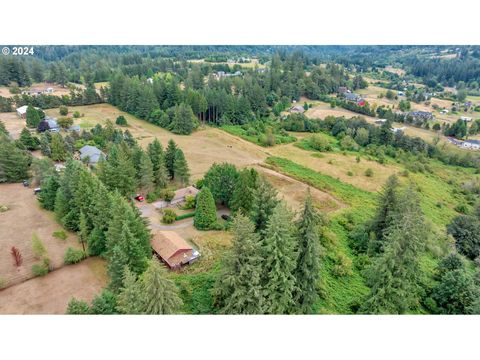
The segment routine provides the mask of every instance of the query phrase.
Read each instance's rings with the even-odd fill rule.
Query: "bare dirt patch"
[[[52,269],[62,267],[64,255],[68,247],[80,248],[76,235],[68,232],[68,237],[65,241],[51,236],[54,231],[62,230],[61,226],[54,220],[54,213],[41,209],[31,188],[26,188],[19,184],[0,184],[0,203],[8,206],[9,210],[0,214],[0,277],[5,282],[5,286],[10,286],[24,281],[33,277],[31,266],[39,261],[33,255],[31,243],[33,233],[37,234],[45,246]],[[15,266],[11,251],[13,245],[21,252],[23,263],[19,268]]]
[[[339,107],[331,108],[330,104],[323,102],[317,101],[314,106],[305,112],[305,115],[310,118],[316,118],[323,119],[328,116],[340,117],[345,116],[343,117],[349,118],[353,117],[360,116],[374,120],[374,118],[356,113],[352,111],[344,109]]]
[[[73,297],[89,302],[107,285],[107,277],[105,269],[105,261],[99,258],[89,258],[78,264],[65,266],[46,275],[47,276],[34,278],[19,284],[0,291],[0,314],[65,314],[69,300]]]
[[[26,127],[26,123],[24,119],[22,119],[18,116],[16,112],[10,112],[6,113],[0,113],[0,119],[4,124],[7,130],[14,139],[20,138],[19,137],[21,132],[24,127]]]

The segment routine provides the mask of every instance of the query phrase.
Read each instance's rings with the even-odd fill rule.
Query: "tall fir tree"
[[[26,116],[26,123],[27,127],[32,128],[37,128],[42,119],[40,118],[40,114],[33,106],[29,106],[27,107]]]
[[[176,144],[173,139],[169,139],[168,146],[165,153],[165,163],[170,179],[174,179],[174,166],[175,156],[178,148]]]
[[[40,146],[40,142],[38,138],[31,135],[30,131],[26,128],[23,128],[21,132],[19,140],[22,145],[28,150],[32,151],[34,150],[38,150]]]
[[[373,256],[384,251],[384,243],[385,231],[389,228],[393,221],[398,201],[398,191],[399,183],[396,175],[391,175],[386,182],[380,195],[379,201],[376,213],[369,227],[370,233],[370,237],[368,246],[368,250]]]
[[[282,201],[275,208],[269,218],[264,234],[264,238],[262,242],[263,268],[262,270],[265,301],[265,312],[269,314],[287,314],[295,312],[295,305],[294,294],[296,282],[295,277],[295,271],[297,260],[297,241],[294,224],[293,215],[286,207]]]
[[[141,313],[150,315],[169,314],[175,314],[179,312],[183,304],[182,300],[179,296],[177,287],[173,281],[167,278],[165,269],[156,258],[152,258],[149,262],[148,267],[144,274],[141,277],[144,308],[142,309]]]
[[[139,168],[137,175],[138,183],[138,187],[143,191],[147,193],[153,190],[154,184],[154,179],[153,166],[151,161],[148,155],[144,152],[142,152],[140,157]]]
[[[253,194],[253,198],[252,209],[250,213],[250,216],[256,227],[256,231],[263,232],[267,225],[268,220],[276,206],[278,205],[279,201],[277,198],[277,192],[269,182],[263,178],[259,177]]]
[[[147,151],[149,156],[152,163],[153,174],[154,176],[154,181],[156,188],[161,189],[167,187],[168,176],[166,167],[165,162],[165,154],[162,146],[158,139],[156,139],[148,145]]]
[[[385,240],[384,251],[367,271],[367,283],[371,289],[370,293],[366,298],[360,310],[365,313],[374,314],[403,314],[417,307],[419,303],[419,295],[422,278],[422,274],[420,266],[420,257],[425,247],[427,232],[424,216],[420,207],[419,197],[411,184],[399,197],[396,211],[392,216],[393,220],[391,226],[384,232]]]
[[[29,167],[31,162],[31,155],[27,151],[17,148],[14,143],[4,136],[0,136],[0,182],[18,182],[28,178]]]
[[[233,190],[232,197],[230,202],[231,210],[235,213],[239,212],[247,215],[251,212],[254,199],[254,191],[255,185],[258,180],[258,172],[254,169],[243,169],[239,174],[237,181]]]
[[[55,200],[57,191],[60,186],[60,182],[57,174],[50,176],[45,180],[41,191],[38,196],[38,200],[43,208],[48,210],[53,211],[55,206]]]
[[[320,241],[321,227],[323,224],[322,216],[318,213],[314,206],[310,191],[308,190],[303,209],[297,224],[299,241],[298,252],[298,258],[295,273],[296,280],[295,299],[297,311],[301,313],[309,313],[312,309],[312,307],[318,298],[318,285],[320,278],[320,250],[321,246]]]
[[[240,213],[235,216],[232,227],[233,237],[233,245],[227,256],[223,270],[216,284],[215,290],[219,304],[223,313],[228,314],[260,314],[264,313],[264,299],[263,288],[261,283],[263,258],[261,248],[260,237],[255,231],[255,227],[249,218]]]
[[[68,158],[68,153],[66,149],[65,142],[62,136],[58,133],[54,133],[52,136],[51,145],[50,143],[51,151],[51,155],[52,160],[57,161],[64,161]]]
[[[117,298],[118,302],[117,308],[120,312],[126,314],[141,314],[142,309],[144,308],[143,299],[143,290],[141,286],[141,282],[137,280],[136,276],[127,266],[124,268],[123,283]]]
[[[186,160],[182,150],[181,149],[177,149],[174,160],[174,179],[178,182],[183,186],[187,185],[190,179],[190,172],[188,166],[188,164]]]

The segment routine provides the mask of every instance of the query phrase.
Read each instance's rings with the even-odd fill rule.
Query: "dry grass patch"
[[[363,157],[358,164],[354,155],[344,155],[340,153],[332,153],[324,152],[322,158],[311,156],[316,153],[297,148],[291,144],[272,148],[270,152],[276,156],[285,158],[310,169],[323,173],[364,190],[371,191],[379,191],[389,176],[401,170],[401,169],[393,165],[382,165],[375,161],[369,161]],[[365,172],[368,167],[372,169],[374,173],[373,177],[369,177],[365,176]],[[353,176],[347,175],[348,171],[352,172]]]
[[[105,268],[106,262],[100,258],[89,258],[77,264],[65,266],[46,275],[46,276],[34,278],[19,284],[0,291],[0,314],[65,314],[69,300],[73,297],[89,302],[107,285],[108,279]]]
[[[9,210],[0,214],[0,277],[5,280],[5,286],[10,286],[24,281],[33,277],[31,268],[33,264],[38,263],[34,256],[32,249],[32,235],[36,233],[46,248],[47,256],[50,260],[50,266],[54,269],[62,267],[64,254],[68,247],[81,248],[75,234],[69,234],[68,239],[62,240],[53,237],[52,232],[62,230],[61,226],[55,221],[53,213],[40,208],[31,188],[26,188],[19,184],[0,184],[0,203],[8,206]],[[10,252],[13,245],[19,250],[24,262],[19,267],[15,266],[13,257]]]

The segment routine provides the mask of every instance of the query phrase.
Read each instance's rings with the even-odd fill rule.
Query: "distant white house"
[[[448,114],[449,112],[449,110],[448,109],[444,109],[439,112],[442,114]]]
[[[461,115],[460,120],[462,120],[466,122],[471,122],[472,120],[472,118],[470,117],[462,116]]]
[[[151,84],[153,84],[153,78],[147,78],[147,80],[146,81]]]
[[[26,117],[26,114],[28,106],[27,105],[23,105],[25,106],[22,106],[16,109],[17,115],[23,119],[27,118]]]
[[[405,92],[401,91],[398,91],[397,95],[400,96],[405,96]]]
[[[380,125],[386,123],[387,121],[387,119],[379,119],[375,121],[375,123]]]
[[[403,131],[407,128],[405,127],[395,128],[395,127],[390,130],[394,133],[405,132]]]

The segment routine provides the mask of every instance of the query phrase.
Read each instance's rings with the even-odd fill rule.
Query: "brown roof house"
[[[198,194],[199,190],[193,186],[188,186],[188,187],[176,190],[174,196],[170,202],[170,205],[175,205],[185,201],[186,196],[195,196]]]
[[[291,107],[289,111],[292,113],[303,113],[305,110],[303,106],[297,105],[292,107]]]
[[[197,260],[200,255],[198,251],[194,249],[179,235],[173,231],[159,231],[152,237],[151,244],[153,250],[170,269],[177,269],[184,265],[192,263]]]

